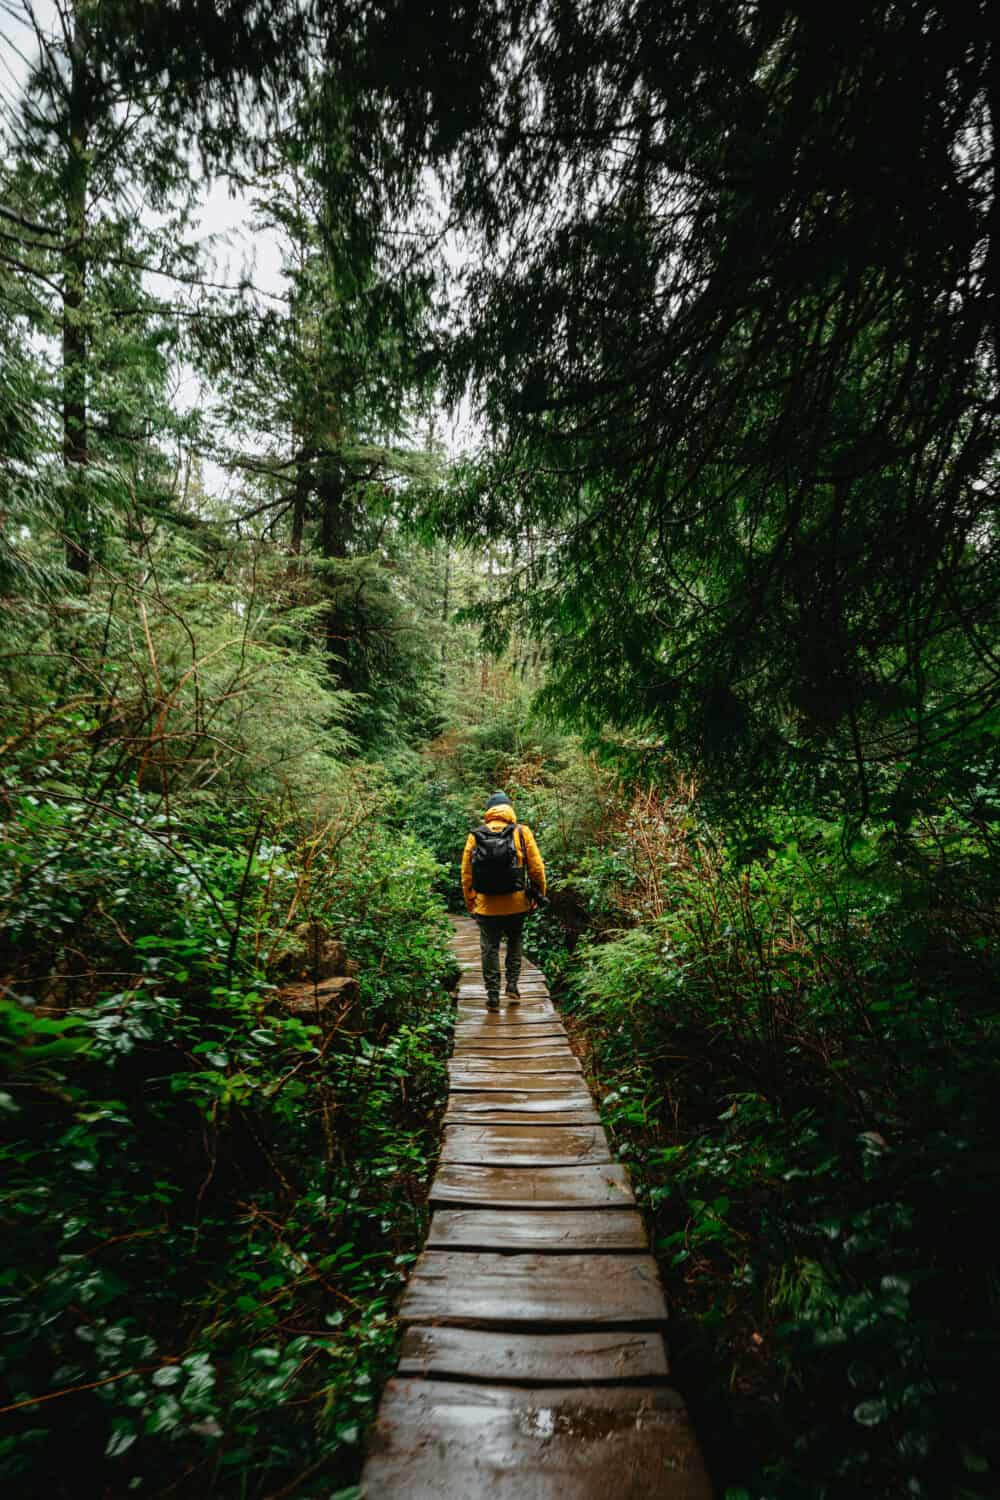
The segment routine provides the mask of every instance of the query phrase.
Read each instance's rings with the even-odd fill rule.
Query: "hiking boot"
[[[498,1012],[500,1008],[499,998],[495,996],[487,996],[486,1007],[487,1011],[492,1012]]]
[[[520,994],[516,987],[508,987],[505,994],[505,998],[509,1006],[515,1006],[520,1004]]]

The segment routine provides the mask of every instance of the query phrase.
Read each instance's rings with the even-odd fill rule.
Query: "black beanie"
[[[506,793],[502,791],[496,791],[490,797],[486,804],[486,811],[496,806],[510,804],[510,799]]]

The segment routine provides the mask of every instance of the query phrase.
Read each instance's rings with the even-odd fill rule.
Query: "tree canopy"
[[[1,1484],[61,1500],[212,1495],[221,1500],[353,1500],[380,1392],[397,1362],[396,1302],[427,1231],[454,1024],[449,916],[464,912],[458,860],[490,792],[502,786],[543,850],[551,903],[528,924],[528,947],[573,1023],[612,1149],[626,1161],[675,1317],[670,1361],[726,1500],[989,1500],[997,1486],[995,1271],[982,1228],[1000,1185],[994,1118],[998,1046],[1000,595],[996,522],[1000,290],[997,44],[986,0],[850,0],[839,6],[707,0],[439,0],[5,1],[0,23],[0,871]],[[213,232],[211,210],[225,196],[234,230]]]
[[[995,531],[998,250],[994,156],[995,62],[986,6],[917,3],[823,11],[788,5],[529,8],[518,14],[518,42],[503,65],[496,106],[467,137],[457,172],[457,197],[478,247],[467,273],[467,323],[454,348],[460,378],[471,377],[495,442],[470,470],[450,516],[470,534],[504,534],[523,562],[509,609],[527,612],[551,645],[550,703],[600,736],[607,730],[712,771],[715,790],[815,797],[820,805],[900,819],[957,786],[966,796],[991,779],[995,767],[997,566]]]

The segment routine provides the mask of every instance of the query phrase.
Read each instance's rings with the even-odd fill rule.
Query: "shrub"
[[[142,828],[142,794],[117,801],[116,816],[94,816],[86,805],[30,803],[7,832],[2,899],[8,913],[5,964],[17,978],[0,1010],[7,1140],[3,1150],[3,1404],[12,1408],[0,1447],[0,1474],[20,1492],[78,1496],[74,1476],[93,1475],[94,1493],[195,1491],[256,1498],[290,1485],[302,1497],[328,1495],[331,1476],[355,1477],[363,1433],[395,1356],[394,1301],[423,1234],[424,1192],[445,1090],[444,1054],[451,1026],[441,987],[452,971],[443,909],[432,889],[438,866],[419,843],[370,816],[317,842],[257,817],[191,816],[182,846],[158,840],[156,817]],[[360,968],[361,1003],[348,1023],[327,1031],[282,1012],[263,962],[293,918],[316,917],[337,930]]]
[[[992,1119],[993,1078],[1000,1059],[995,960],[995,892],[972,829],[928,827],[904,851],[880,835],[855,844],[845,862],[838,830],[815,821],[781,819],[759,832],[751,861],[692,820],[674,858],[658,865],[659,902],[651,879],[635,880],[652,848],[670,846],[665,820],[659,847],[644,827],[580,858],[567,880],[595,898],[597,920],[562,972],[567,1004],[587,1031],[606,1122],[633,1172],[677,1314],[674,1341],[676,1366],[702,1387],[700,1419],[721,1488],[767,1500],[825,1500],[845,1494],[987,1497],[1000,1455],[1000,1431],[988,1397],[999,1350],[990,1331],[996,1283],[978,1226],[1000,1183]],[[944,832],[952,835],[950,861],[928,879],[928,864]]]

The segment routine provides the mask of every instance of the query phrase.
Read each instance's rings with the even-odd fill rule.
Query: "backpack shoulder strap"
[[[485,822],[477,826],[473,831],[472,836],[479,842],[480,837],[491,840],[503,837],[509,829],[510,824],[498,830],[493,829]]]

